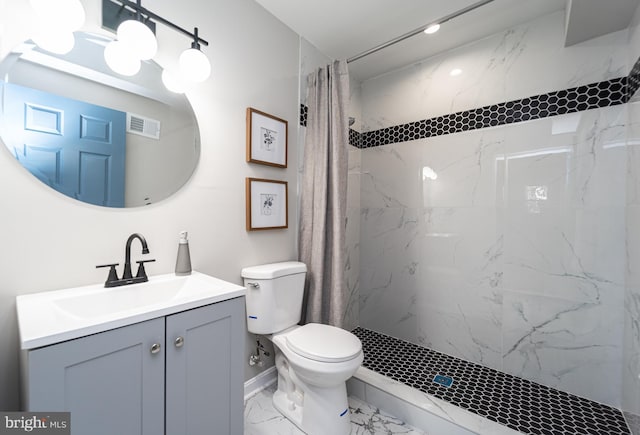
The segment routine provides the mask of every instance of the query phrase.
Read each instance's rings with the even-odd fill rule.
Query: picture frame
[[[274,229],[284,229],[288,228],[288,183],[284,181],[246,177],[246,227],[247,231],[265,230]]]
[[[288,122],[285,120],[253,108],[249,107],[246,113],[247,132],[246,155],[247,162],[260,164],[283,168],[287,168],[288,144]]]

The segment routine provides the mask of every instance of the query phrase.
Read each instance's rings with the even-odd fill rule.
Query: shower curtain
[[[348,123],[349,81],[346,61],[333,61],[333,63],[310,74],[307,79],[307,104],[308,108],[300,207],[299,260],[306,264],[308,269],[305,287],[305,300],[303,318],[305,323],[315,322],[343,327],[347,296],[345,269],[346,250],[345,245],[348,157]]]

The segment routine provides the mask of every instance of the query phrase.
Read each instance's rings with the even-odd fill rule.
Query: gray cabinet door
[[[164,370],[165,362],[164,339],[164,317],[30,351],[28,355],[28,366],[27,407],[29,411],[71,411],[71,428],[73,435],[156,435],[164,433]],[[154,342],[163,345],[158,353],[152,354],[150,350]]]
[[[237,435],[243,433],[243,375],[242,371],[244,304],[243,298],[236,298],[231,300],[168,316],[166,324],[167,353],[166,358],[166,435]],[[175,339],[183,338],[182,344],[177,347]]]

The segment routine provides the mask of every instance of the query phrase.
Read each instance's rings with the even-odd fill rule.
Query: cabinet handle
[[[184,338],[180,336],[176,338],[174,342],[175,346],[178,348],[182,347],[184,343]]]
[[[154,343],[151,347],[151,352],[152,354],[156,354],[160,352],[161,348],[161,345],[157,343]]]

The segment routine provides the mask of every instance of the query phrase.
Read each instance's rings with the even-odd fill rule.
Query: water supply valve
[[[250,354],[249,365],[252,366],[259,365],[257,366],[261,367],[265,364],[261,357],[263,355],[269,358],[270,353],[266,350],[258,338],[256,341],[256,353],[251,355]]]

